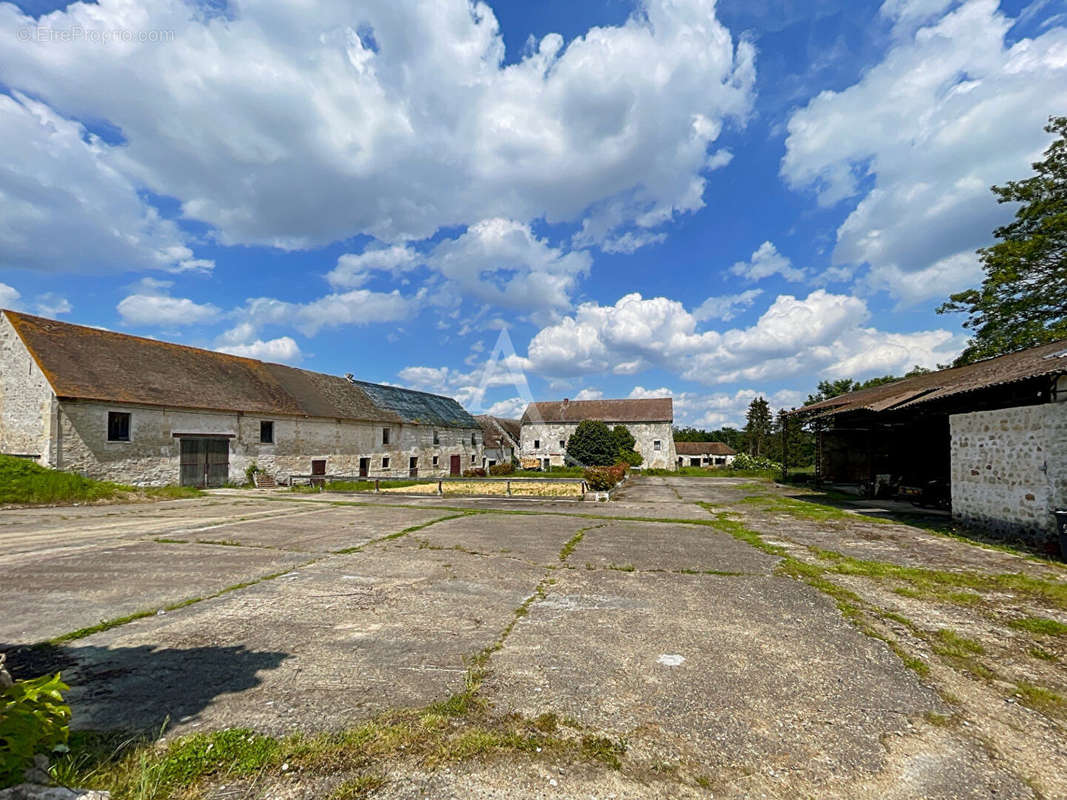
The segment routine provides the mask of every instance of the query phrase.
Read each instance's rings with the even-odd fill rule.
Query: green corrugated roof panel
[[[479,424],[455,399],[413,390],[358,381],[352,382],[364,391],[377,406],[397,414],[404,422],[445,427],[479,429]]]

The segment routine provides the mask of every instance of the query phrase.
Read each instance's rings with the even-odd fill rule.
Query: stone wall
[[[50,464],[51,437],[54,421],[55,400],[49,383],[5,315],[0,314],[0,453],[15,455],[33,455],[42,464]]]
[[[676,469],[677,458],[674,446],[672,425],[668,422],[656,423],[625,423],[605,422],[611,428],[618,424],[624,424],[636,440],[635,449],[644,459],[641,468]],[[521,430],[521,458],[549,459],[551,466],[564,465],[565,444],[573,434],[579,422],[564,423],[524,423]],[[660,444],[660,450],[655,447],[657,440]]]
[[[962,521],[1003,533],[1026,536],[1040,542],[1055,537],[1056,527],[1053,509],[1067,507],[1067,401],[1047,404],[955,415],[950,416],[952,465],[951,474],[953,516]]]
[[[230,437],[229,473],[231,482],[244,482],[246,468],[253,462],[280,481],[294,474],[310,474],[312,460],[326,459],[326,474],[357,476],[360,458],[370,458],[370,477],[408,477],[410,457],[418,458],[418,477],[448,476],[451,455],[459,455],[463,470],[482,465],[481,429],[438,428],[438,445],[434,444],[433,426],[388,424],[202,411],[80,401],[62,401],[59,411],[60,452],[57,466],[93,477],[136,485],[166,485],[180,482],[180,442],[173,434],[218,434]],[[130,442],[107,441],[107,418],[109,410],[131,413]],[[260,443],[260,421],[274,422],[274,443]],[[390,444],[382,444],[382,428],[390,428]],[[383,466],[383,458],[389,458],[389,466]]]

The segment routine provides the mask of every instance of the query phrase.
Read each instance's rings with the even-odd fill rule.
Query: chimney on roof
[[[348,381],[352,383],[356,382],[355,381],[354,374],[352,373],[346,373],[344,377]]]

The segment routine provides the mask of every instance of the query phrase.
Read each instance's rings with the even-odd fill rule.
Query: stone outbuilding
[[[479,415],[474,418],[481,424],[483,443],[483,467],[487,469],[495,465],[510,463],[519,459],[519,443],[521,436],[521,424],[519,420],[498,417],[487,415]]]
[[[26,457],[46,466],[128,484],[217,486],[245,480],[245,469],[253,463],[282,482],[293,475],[392,477],[456,475],[483,462],[482,427],[452,398],[325,374],[3,310],[0,314],[0,453]]]
[[[899,496],[928,500],[940,492],[956,519],[989,529],[1048,542],[1057,532],[1053,510],[1067,508],[1067,339],[969,365],[925,374],[839,396],[794,411],[817,429],[817,479],[831,483],[888,487]]]
[[[600,420],[610,427],[625,425],[636,440],[635,449],[644,458],[641,468],[676,469],[676,454],[673,436],[673,398],[644,399],[611,399],[578,401],[536,402],[528,406],[521,421],[521,457],[524,465],[537,463],[542,468],[564,465],[566,460],[566,443],[582,420]]]
[[[732,464],[737,452],[723,442],[705,442],[675,441],[674,445],[677,453],[677,462],[679,467],[713,467],[724,468]]]

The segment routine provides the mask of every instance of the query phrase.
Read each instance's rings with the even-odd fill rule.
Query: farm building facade
[[[482,427],[452,398],[360,381],[16,313],[0,312],[0,452],[34,459],[42,465],[133,485],[217,485],[244,481],[246,468],[253,464],[281,481],[298,474],[392,477],[457,475],[482,463]]]
[[[737,451],[722,442],[707,442],[675,441],[674,445],[677,453],[677,461],[679,466],[700,467],[726,467],[733,463]]]
[[[521,421],[521,452],[524,462],[536,459],[541,467],[562,466],[566,460],[566,445],[579,423],[585,420],[600,420],[610,427],[625,425],[636,440],[635,449],[644,458],[641,468],[676,469],[676,455],[673,437],[673,398],[654,398],[649,399],[619,399],[547,402],[535,402],[528,406]]]
[[[521,424],[519,420],[498,417],[487,415],[479,415],[474,418],[481,424],[483,439],[483,467],[487,469],[493,466],[511,463],[519,459],[519,447]]]
[[[817,431],[817,477],[832,484],[866,482],[916,490],[939,487],[955,518],[986,528],[1046,541],[1057,533],[1054,511],[1067,508],[1067,339],[961,367],[937,371],[834,397],[794,411],[812,423]]]

